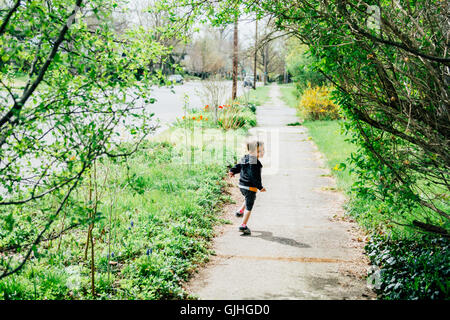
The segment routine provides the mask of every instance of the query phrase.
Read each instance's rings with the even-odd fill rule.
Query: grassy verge
[[[270,86],[261,86],[256,88],[255,90],[250,89],[247,93],[245,90],[242,96],[238,97],[237,101],[244,104],[251,104],[255,106],[259,106],[264,104],[270,101],[269,93],[270,91]]]
[[[304,121],[303,125],[308,128],[311,137],[318,147],[319,151],[325,155],[327,165],[331,170],[337,181],[337,185],[340,190],[345,192],[349,192],[354,181],[354,176],[349,171],[350,165],[348,159],[352,152],[356,151],[356,147],[352,144],[345,140],[345,136],[342,134],[340,122],[339,120],[331,121],[322,120],[324,121]],[[343,163],[348,167],[344,170],[342,170],[340,164]]]
[[[0,282],[0,298],[5,299],[174,299],[187,297],[180,285],[198,264],[207,261],[209,253],[209,241],[213,235],[213,226],[218,223],[217,212],[221,202],[227,201],[222,191],[224,186],[222,178],[226,168],[225,162],[208,163],[198,160],[190,166],[183,163],[184,154],[183,145],[164,142],[147,143],[125,163],[108,161],[98,166],[98,182],[104,183],[100,191],[106,193],[99,204],[94,230],[95,248],[94,254],[95,274],[95,297],[91,292],[91,247],[85,257],[86,226],[74,230],[69,234],[63,236],[59,246],[57,241],[53,241],[38,249],[23,271]],[[226,160],[230,163],[235,159],[228,153]],[[80,196],[86,196],[81,189]],[[55,225],[62,225],[62,220]]]
[[[291,83],[292,84],[287,84],[279,85],[281,93],[281,100],[285,102],[289,107],[293,108],[297,108],[298,104],[298,97],[297,97],[295,85]]]
[[[207,261],[210,254],[210,241],[214,235],[214,226],[223,222],[218,214],[223,203],[230,200],[223,192],[225,185],[223,178],[227,167],[235,162],[247,128],[226,131],[216,126],[205,126],[205,122],[189,120],[190,126],[175,126],[158,136],[144,143],[137,153],[125,160],[119,161],[106,160],[97,163],[93,181],[85,181],[70,200],[70,205],[54,223],[42,245],[35,248],[32,258],[21,271],[0,281],[0,299],[192,299],[182,288],[182,284],[199,265]],[[31,241],[41,227],[42,222],[35,218],[35,208],[24,206],[15,219],[21,222],[12,227],[11,221],[0,221],[0,229],[9,231],[0,237],[0,255],[3,263],[18,264],[25,249],[22,245]],[[87,245],[87,231],[91,222],[94,247]],[[95,205],[95,220],[86,220],[86,213],[92,209],[93,201]],[[75,226],[58,237],[51,237],[69,226]],[[51,199],[39,205],[52,206]],[[93,280],[95,293],[91,293]]]

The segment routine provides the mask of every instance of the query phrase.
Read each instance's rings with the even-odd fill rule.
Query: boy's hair
[[[255,151],[256,153],[259,148],[264,146],[264,142],[256,140],[257,141],[251,141],[247,142],[246,146],[248,151],[254,153]]]

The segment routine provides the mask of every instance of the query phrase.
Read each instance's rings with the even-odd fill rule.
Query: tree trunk
[[[258,36],[258,21],[256,18],[255,23],[255,44],[254,61],[254,74],[253,89],[256,89],[257,73],[257,54]]]
[[[413,225],[423,230],[437,234],[438,234],[442,235],[446,237],[450,237],[447,230],[439,226],[437,226],[430,224],[421,222],[417,220],[413,220]]]
[[[234,31],[233,52],[233,77],[232,82],[233,80],[232,87],[232,100],[236,100],[237,91],[237,87],[238,67],[238,20],[237,16],[236,16],[234,24]]]
[[[264,48],[264,81],[264,85],[267,85],[268,81],[268,49],[268,45],[266,44]]]

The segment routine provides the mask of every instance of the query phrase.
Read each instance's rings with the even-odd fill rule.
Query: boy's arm
[[[233,176],[238,173],[240,173],[241,169],[242,168],[241,163],[237,163],[236,165],[229,170],[229,174],[232,176]]]

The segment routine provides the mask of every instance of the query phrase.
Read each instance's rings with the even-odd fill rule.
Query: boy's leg
[[[244,216],[242,224],[245,226],[247,223],[250,217],[251,213],[254,203],[256,197],[256,193],[255,193],[251,191],[247,191],[246,197],[246,201],[245,210]]]
[[[240,212],[244,212],[246,204],[245,198],[239,210]]]
[[[251,213],[251,211],[247,210],[245,210],[244,216],[242,221],[242,225],[244,225],[244,227],[247,223],[250,217]]]
[[[242,218],[242,223],[239,227],[239,231],[244,232],[244,234],[249,234],[251,233],[249,228],[247,227],[247,223],[249,219],[252,212],[253,205],[255,201],[256,195],[254,192],[243,189],[241,189],[241,191],[245,198],[245,203],[241,206],[245,207],[244,216],[243,220]]]
[[[244,234],[251,234],[251,230],[247,227],[247,223],[250,217],[253,206],[255,199],[256,195],[257,194],[250,191],[246,191],[245,194],[245,201],[246,199],[245,206],[245,210],[243,220],[241,225],[239,228],[240,231],[244,232]]]
[[[246,190],[242,189],[240,189],[241,192],[244,197],[244,200],[241,206],[237,212],[235,213],[236,217],[242,217],[244,213],[244,211],[246,207]]]
[[[241,217],[243,216],[246,204],[245,199],[242,205],[239,209],[235,214],[237,217]]]
[[[251,233],[250,229],[246,225],[250,217],[251,213],[251,211],[246,209],[245,211],[243,220],[241,226],[239,227],[239,231],[243,232],[244,235],[250,235]]]

